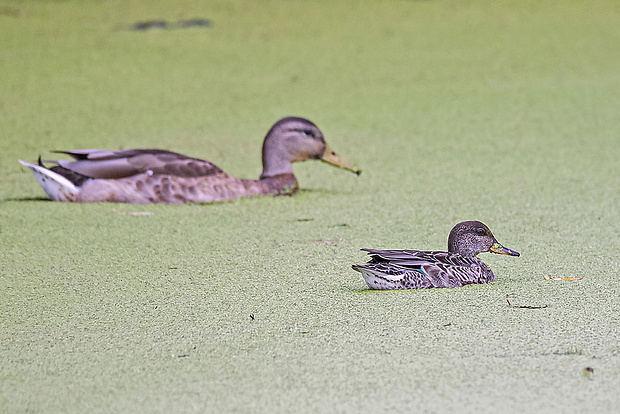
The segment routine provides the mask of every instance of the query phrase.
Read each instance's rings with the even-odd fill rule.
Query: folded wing
[[[361,249],[371,254],[371,260],[366,264],[359,267],[383,277],[393,279],[402,278],[403,282],[412,285],[418,285],[422,287],[454,287],[477,283],[485,283],[493,280],[493,274],[485,264],[476,258],[466,258],[457,253],[453,253],[437,251],[395,250]]]
[[[436,264],[442,264],[450,266],[462,266],[469,267],[473,265],[477,265],[479,261],[474,258],[467,258],[457,253],[452,253],[440,251],[395,250],[360,249],[369,253],[375,262],[384,261],[396,266],[416,268],[429,263]]]
[[[75,161],[60,160],[56,162],[62,167],[88,177],[110,179],[128,177],[139,174],[160,174],[185,177],[203,177],[224,173],[220,168],[207,161],[164,150],[140,149],[115,151],[93,150],[56,151],[71,156]]]

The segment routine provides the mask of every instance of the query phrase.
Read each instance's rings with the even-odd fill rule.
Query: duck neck
[[[469,246],[461,244],[456,243],[456,240],[450,239],[448,245],[448,251],[451,253],[457,253],[464,257],[471,258],[475,257],[479,252],[474,249],[469,248]]]
[[[291,161],[288,159],[290,154],[286,154],[284,150],[275,148],[264,147],[262,156],[263,166],[263,170],[260,178],[262,179],[279,175],[288,174],[293,174],[292,165]]]
[[[462,256],[468,258],[475,258],[476,256],[479,252],[474,251],[466,249],[462,249],[458,251],[457,252]]]
[[[290,151],[287,147],[277,140],[272,134],[268,134],[263,143],[262,152],[263,171],[260,177],[262,179],[284,174],[293,174],[291,159],[292,159]]]

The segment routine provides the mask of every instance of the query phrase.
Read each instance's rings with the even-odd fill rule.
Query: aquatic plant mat
[[[354,412],[617,412],[620,402],[620,286],[619,282],[620,130],[620,12],[617,2],[461,1],[131,1],[0,2],[0,411],[8,413],[161,412]],[[211,160],[229,173],[246,178],[259,177],[261,140],[273,122],[286,115],[305,116],[317,123],[334,149],[363,169],[360,178],[315,161],[294,166],[302,191],[295,197],[252,199],[214,205],[165,206],[81,205],[48,202],[31,173],[16,160],[51,159],[50,149],[160,147]],[[448,232],[456,222],[472,218],[486,222],[502,244],[521,253],[521,258],[480,254],[497,275],[494,283],[455,289],[384,292],[370,291],[349,265],[367,260],[360,247],[445,249]]]

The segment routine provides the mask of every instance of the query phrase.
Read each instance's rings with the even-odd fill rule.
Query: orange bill
[[[519,256],[521,255],[517,252],[513,250],[506,248],[499,243],[499,242],[495,241],[494,243],[489,250],[489,251],[494,253],[507,255],[514,256]]]

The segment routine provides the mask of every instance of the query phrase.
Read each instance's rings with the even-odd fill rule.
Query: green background
[[[4,1],[0,4],[0,412],[617,412],[620,406],[620,287],[618,283],[620,238],[620,7],[616,1],[185,1]],[[17,159],[51,158],[50,149],[101,148],[163,148],[210,160],[234,176],[256,179],[261,172],[260,149],[264,135],[274,121],[288,115],[306,116],[318,125],[334,149],[364,170],[360,178],[313,161],[294,166],[302,190],[294,197],[251,199],[219,204],[177,206],[85,205],[48,202],[32,175]],[[445,249],[447,236],[455,222],[473,219],[484,221],[502,244],[521,253],[519,258],[486,254],[480,256],[496,273],[495,283],[455,289],[377,292],[367,290],[362,277],[349,266],[367,260],[360,248]],[[206,17],[214,23],[209,28],[127,31],[136,20],[163,19],[173,21]],[[544,275],[584,278],[574,282],[545,280]],[[518,305],[549,307],[526,310]]]

